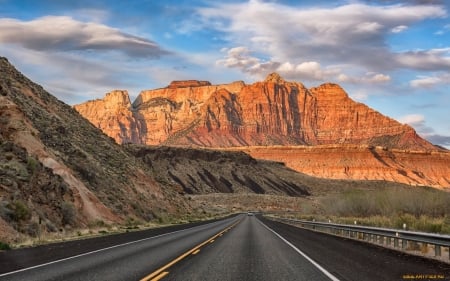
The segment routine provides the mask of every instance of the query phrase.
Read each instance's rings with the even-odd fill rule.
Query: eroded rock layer
[[[339,85],[328,83],[308,90],[302,83],[284,81],[279,75],[274,73],[269,75],[265,81],[247,85],[242,81],[220,85],[213,85],[205,81],[174,81],[166,88],[142,91],[135,101],[131,104],[126,91],[114,91],[106,95],[104,99],[91,101],[75,106],[76,110],[119,143],[182,145],[205,147],[224,147],[270,145],[311,145],[334,144],[355,144],[378,145],[396,149],[437,150],[433,145],[419,137],[413,129],[381,114],[363,104],[353,101]]]

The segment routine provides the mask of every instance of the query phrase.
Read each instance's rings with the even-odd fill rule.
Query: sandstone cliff
[[[362,145],[319,145],[321,146],[247,147],[222,149],[222,150],[239,151],[245,152],[256,158],[282,162],[294,170],[313,176],[332,179],[377,180],[384,180],[416,186],[427,186],[450,189],[450,152],[441,152],[409,151]]]
[[[448,152],[435,146],[418,136],[414,129],[385,116],[363,104],[353,101],[339,85],[328,83],[309,89],[300,83],[286,81],[274,72],[263,81],[248,85],[241,81],[222,85],[212,85],[203,81],[177,81],[162,89],[142,91],[132,105],[121,106],[120,114],[108,109],[116,106],[109,97],[114,91],[102,100],[91,101],[74,107],[85,117],[119,143],[130,142],[150,145],[159,144],[191,147],[230,148],[239,151],[241,147],[262,146],[259,150],[244,150],[257,158],[280,161],[297,171],[319,177],[339,179],[385,180],[417,185],[426,185],[443,188],[449,187],[450,161]],[[273,146],[293,147],[307,145],[308,149],[303,148],[284,150]],[[379,153],[368,147],[383,147]],[[127,122],[121,121],[120,116],[128,116]],[[419,155],[410,151],[423,151]],[[323,149],[328,145],[335,149]],[[101,120],[114,120],[108,123]]]
[[[272,73],[264,81],[248,85],[242,82],[220,85],[212,85],[205,81],[174,81],[167,88],[142,91],[131,106],[125,91],[115,91],[108,94],[104,99],[91,101],[75,106],[76,110],[119,143],[129,142],[152,145],[157,144],[199,146],[197,147],[223,147],[273,145],[363,144],[384,146],[389,148],[423,150],[438,150],[435,146],[419,137],[413,129],[381,114],[363,104],[353,101],[339,85],[328,83],[308,90],[302,83],[284,81],[278,74]]]

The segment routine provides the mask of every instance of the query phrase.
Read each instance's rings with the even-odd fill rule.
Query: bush
[[[12,219],[17,222],[28,220],[31,216],[31,213],[27,206],[26,207],[25,203],[19,200],[13,202],[7,206],[11,211],[12,209]]]
[[[0,242],[0,250],[9,250],[11,249],[10,245],[1,241]]]
[[[29,171],[33,174],[36,172],[39,167],[39,161],[32,157],[28,157],[27,160],[27,167]]]
[[[368,190],[353,190],[337,194],[329,195],[321,199],[321,204],[323,215],[333,218],[333,221],[352,224],[355,219],[363,225],[395,228],[402,229],[404,223],[409,230],[421,231],[437,233],[450,233],[450,193],[445,192],[430,188],[414,188],[409,188]],[[310,213],[305,213],[304,216],[312,214]]]
[[[75,223],[76,215],[76,211],[74,205],[70,202],[68,202],[64,201],[61,205],[62,223],[64,225],[72,225]]]

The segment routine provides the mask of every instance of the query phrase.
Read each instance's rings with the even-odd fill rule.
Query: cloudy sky
[[[226,83],[241,79],[249,84],[262,79],[269,73],[276,71],[287,80],[301,81],[309,88],[325,82],[339,83],[354,100],[364,103],[386,115],[413,126],[421,135],[434,143],[450,148],[450,1],[438,0],[380,0],[312,1],[270,0],[230,1],[196,0],[161,1],[143,0],[114,1],[0,0],[0,55],[8,58],[19,70],[62,100],[72,105],[100,97],[114,89],[127,89],[133,99],[141,90],[164,87],[174,80],[193,79],[208,80],[214,83]]]

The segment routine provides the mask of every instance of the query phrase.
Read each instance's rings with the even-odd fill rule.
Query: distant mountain
[[[167,88],[142,91],[132,105],[126,91],[114,91],[106,95],[105,99],[91,101],[75,106],[76,110],[119,143],[158,144],[206,147],[223,147],[292,145],[352,144],[382,146],[389,148],[416,150],[439,150],[434,145],[419,137],[412,127],[400,123],[379,113],[363,104],[353,101],[339,85],[329,83],[310,89],[305,88],[301,83],[284,81],[277,73],[272,73],[264,81],[248,85],[242,82],[220,85],[213,85],[205,81],[174,81]]]
[[[206,81],[174,81],[166,88],[142,91],[132,104],[125,90],[109,92],[105,98],[76,105],[75,109],[119,143],[131,143],[153,145],[158,144],[187,147],[206,147],[230,151],[244,151],[256,158],[283,162],[292,169],[313,176],[332,179],[383,180],[416,185],[423,185],[450,189],[450,153],[441,147],[432,144],[418,136],[414,129],[383,115],[361,103],[354,102],[339,85],[328,83],[308,90],[301,83],[284,81],[277,73],[272,73],[263,81],[248,85],[241,81],[220,85],[212,85]]]

